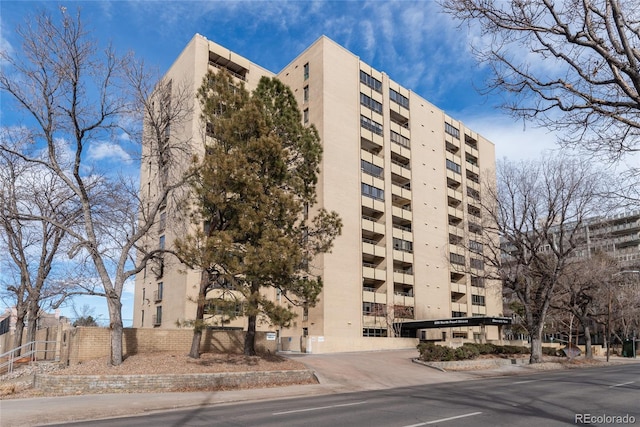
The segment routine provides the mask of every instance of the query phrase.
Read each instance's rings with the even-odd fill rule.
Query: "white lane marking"
[[[520,381],[512,383],[513,384],[523,384],[528,383],[541,381],[539,380],[526,380],[524,381]]]
[[[368,402],[366,401],[360,401],[362,402],[357,402],[341,404],[319,407],[308,408],[295,410],[287,411],[272,413],[273,416],[280,415],[295,413],[313,411],[327,409],[342,407],[358,405],[363,404]]]
[[[481,412],[476,412],[472,413],[466,414],[445,418],[431,421],[427,422],[421,423],[405,426],[403,427],[417,427],[421,426],[434,424],[448,421],[463,418],[478,415],[483,413]]]
[[[609,388],[612,388],[626,385],[634,383],[636,381],[629,381],[631,382],[627,382],[613,385],[609,386]]]

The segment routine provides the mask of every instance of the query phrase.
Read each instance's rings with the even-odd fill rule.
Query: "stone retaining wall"
[[[226,388],[257,388],[271,386],[279,386],[308,383],[318,383],[313,370],[284,370],[282,371],[247,372],[196,374],[136,375],[110,375],[106,376],[92,375],[79,375],[63,376],[44,374],[36,374],[33,387],[61,394],[73,394],[129,392],[205,391]]]
[[[462,370],[485,369],[489,369],[507,365],[524,365],[529,364],[529,358],[513,358],[511,359],[488,359],[455,361],[439,362],[426,362],[415,359],[414,361],[434,368],[447,371],[448,370]]]

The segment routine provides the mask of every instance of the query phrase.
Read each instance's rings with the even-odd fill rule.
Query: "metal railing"
[[[29,364],[37,360],[42,360],[53,361],[57,360],[57,341],[33,341],[18,347],[0,355],[0,361],[4,361],[0,365],[0,373],[11,373],[17,361],[18,362],[28,361]]]

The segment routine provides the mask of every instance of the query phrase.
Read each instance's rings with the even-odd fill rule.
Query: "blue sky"
[[[0,49],[18,52],[20,44],[15,35],[16,25],[23,24],[29,15],[44,7],[56,15],[59,6],[65,6],[70,14],[80,9],[84,23],[103,47],[110,41],[119,53],[133,51],[137,57],[164,72],[196,32],[274,72],[279,71],[321,35],[325,35],[342,45],[378,70],[386,72],[393,80],[418,94],[494,142],[497,156],[515,159],[537,156],[543,150],[553,148],[555,138],[545,131],[515,120],[496,108],[500,100],[499,95],[482,96],[475,90],[483,84],[487,71],[474,62],[468,43],[478,35],[464,27],[460,27],[441,11],[436,1],[193,1],[112,1],[38,2],[1,0],[0,5]],[[102,298],[77,301],[78,306],[88,303],[96,307],[94,314],[104,320],[108,319]],[[133,299],[130,286],[123,298],[123,317],[131,320]],[[11,116],[3,110],[1,126],[10,126]],[[72,315],[68,307],[63,313]]]

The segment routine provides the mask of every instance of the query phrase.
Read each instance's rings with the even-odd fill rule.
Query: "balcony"
[[[411,210],[396,206],[392,206],[392,215],[398,218],[400,218],[410,222],[412,221],[412,214]]]
[[[363,254],[369,255],[376,258],[385,258],[385,247],[378,245],[375,241],[371,240],[364,240],[367,238],[363,238],[362,249]]]
[[[392,184],[392,203],[393,205],[402,207],[411,203],[412,197],[411,190],[404,187],[394,184]]]
[[[385,227],[383,223],[374,222],[373,217],[368,217],[362,216],[362,230],[363,230],[369,233],[369,238],[376,240],[379,236],[383,236],[385,232]],[[365,234],[363,232],[363,237]]]
[[[463,197],[462,192],[452,188],[447,188],[447,196],[452,199],[456,200],[459,202],[461,202]]]
[[[363,277],[365,280],[369,280],[382,281],[386,280],[386,272],[383,268],[379,268],[375,264],[363,262],[363,266],[362,269],[363,273]]]
[[[361,150],[376,156],[379,156],[382,151],[383,147],[383,140],[379,138],[367,139],[361,136]]]
[[[393,260],[396,261],[400,261],[406,263],[413,263],[413,253],[405,251],[394,249],[393,252]]]
[[[457,218],[457,219],[461,220],[464,218],[464,214],[462,209],[451,207],[449,205],[448,210],[448,215],[451,217]]]
[[[461,303],[451,303],[451,307],[452,311],[467,313],[467,304]]]
[[[153,292],[153,297],[155,302],[159,302],[162,301],[163,297],[163,292],[157,290]]]
[[[361,196],[361,206],[378,212],[384,212],[385,208],[384,207],[384,202],[380,200],[374,199],[370,197],[365,196]]]
[[[392,232],[393,238],[395,238],[403,240],[412,242],[413,238],[412,233],[410,228],[408,229],[399,225],[394,224]]]
[[[381,292],[371,287],[363,287],[363,302],[369,302],[386,303],[387,296],[385,292]]]
[[[467,293],[467,285],[463,283],[450,282],[451,291],[452,293],[465,294]]]

